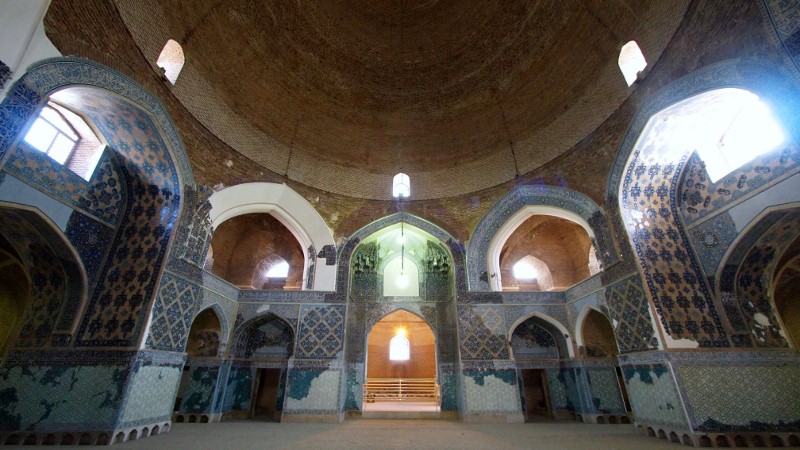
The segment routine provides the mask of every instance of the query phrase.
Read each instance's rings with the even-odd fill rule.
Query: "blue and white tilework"
[[[123,428],[167,421],[171,420],[173,405],[181,375],[181,368],[175,366],[145,365],[133,371],[128,382],[124,397],[124,402],[118,427]]]
[[[336,305],[315,306],[305,305],[301,308],[295,355],[299,358],[313,358],[320,359],[341,357],[344,341],[345,307]]]
[[[792,400],[800,397],[800,366],[796,365],[778,366],[716,366],[683,366],[678,369],[682,385],[686,393],[687,408],[695,428],[705,432],[755,431],[794,431],[800,422],[800,402]]]
[[[777,35],[789,55],[793,60],[796,67],[800,70],[800,5],[796,2],[792,0],[764,0],[769,19],[770,19]]]
[[[639,275],[636,274],[605,288],[605,305],[602,310],[611,319],[616,338],[620,351],[624,353],[632,351],[655,349],[659,348],[659,343],[650,312],[650,306],[642,285]]]
[[[464,370],[462,381],[464,396],[465,415],[483,415],[516,414],[521,413],[520,394],[516,376],[516,371],[512,369],[486,370]]]
[[[338,413],[340,409],[339,393],[341,392],[341,369],[310,369],[290,368],[284,407],[284,413],[301,414],[323,414]]]
[[[614,368],[593,368],[587,367],[586,371],[591,398],[596,411],[602,413],[610,413],[625,414],[625,409],[620,390],[618,378]]]
[[[201,289],[195,284],[166,272],[162,278],[152,312],[152,321],[147,340],[147,347],[152,349],[180,351],[185,347],[191,325],[199,306]]]
[[[502,306],[458,306],[461,355],[462,359],[486,360],[499,359],[508,359],[509,355],[506,331],[507,329]]]

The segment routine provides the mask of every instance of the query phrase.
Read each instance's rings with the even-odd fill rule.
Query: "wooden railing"
[[[363,386],[364,400],[369,403],[380,401],[427,401],[439,403],[440,393],[440,389],[438,384],[435,379],[421,378],[410,378],[406,379],[398,378],[368,378]]]

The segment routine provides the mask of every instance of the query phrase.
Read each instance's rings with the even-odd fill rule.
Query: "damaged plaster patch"
[[[762,313],[758,312],[753,315],[755,322],[762,326],[767,327],[771,326],[771,324],[768,317]]]
[[[665,348],[699,348],[699,342],[689,339],[684,338],[680,339],[673,339],[668,333],[664,333]]]
[[[467,414],[473,414],[483,412],[491,412],[516,413],[520,411],[519,392],[516,383],[510,384],[505,380],[499,378],[494,374],[486,374],[481,379],[482,383],[479,384],[474,377],[467,374],[462,377],[465,398],[467,406]]]
[[[334,410],[338,407],[338,395],[340,383],[340,372],[335,370],[295,370],[290,371],[288,394],[285,402],[286,410],[291,412]]]

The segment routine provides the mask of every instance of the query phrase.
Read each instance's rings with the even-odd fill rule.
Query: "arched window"
[[[513,267],[513,272],[516,279],[520,281],[524,280],[528,280],[533,281],[537,279],[538,273],[536,269],[533,264],[529,261],[528,257],[526,257],[517,262]]]
[[[409,176],[403,173],[399,173],[394,176],[393,181],[393,197],[398,198],[408,198],[410,195],[410,180]]]
[[[625,44],[621,49],[618,60],[618,64],[629,87],[636,81],[639,72],[645,69],[647,63],[637,43],[632,40]]]
[[[588,259],[588,266],[590,275],[594,275],[600,272],[600,263],[596,255],[596,251],[594,245],[592,245],[589,250]]]
[[[89,180],[102,154],[104,146],[83,118],[68,108],[50,100],[44,107],[23,139],[29,146],[46,154],[60,164],[65,166],[83,178]]]
[[[176,41],[170,39],[166,43],[159,56],[156,64],[162,69],[164,74],[171,84],[175,84],[184,64],[185,60],[182,48]]]
[[[389,355],[389,359],[393,361],[405,361],[410,359],[410,344],[408,339],[402,334],[398,334],[398,335],[391,339],[390,344]]]

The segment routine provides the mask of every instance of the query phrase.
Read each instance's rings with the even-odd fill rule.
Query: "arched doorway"
[[[404,310],[398,310],[385,316],[372,327],[367,342],[367,356],[366,381],[364,385],[364,411],[439,411],[439,386],[436,380],[436,344],[433,330],[421,317]]]
[[[187,360],[184,366],[175,403],[175,410],[179,413],[175,420],[179,422],[207,422],[211,420],[212,413],[211,409],[214,381],[218,374],[218,370],[216,361],[219,357],[222,328],[220,320],[215,311],[209,308],[204,310],[197,315],[192,323],[186,345]]]
[[[629,398],[620,367],[617,365],[618,348],[612,326],[606,316],[588,306],[580,326],[579,334],[582,345],[581,352],[586,362],[589,383],[601,384],[605,387],[609,385],[608,379],[614,377],[619,390],[619,399],[609,388],[602,392],[607,398],[596,397],[595,404],[599,414],[609,416],[598,418],[598,423],[614,423],[618,421],[626,423],[630,420],[626,417],[617,417],[621,409],[628,413],[632,411],[630,405]],[[610,368],[606,362],[612,363],[614,374],[610,375]],[[620,398],[622,402],[622,409],[618,405]]]
[[[287,376],[288,362],[294,351],[294,333],[291,325],[276,315],[269,313],[250,321],[240,329],[233,353],[241,370],[248,368],[252,382],[247,410],[235,415],[266,421],[280,421],[282,415]]]
[[[516,326],[511,334],[510,341],[514,359],[518,369],[518,378],[520,382],[520,392],[522,407],[526,422],[551,419],[555,417],[550,394],[550,385],[547,368],[552,367],[563,357],[569,357],[566,348],[567,344],[562,335],[554,326],[537,316],[533,316],[523,321]]]

